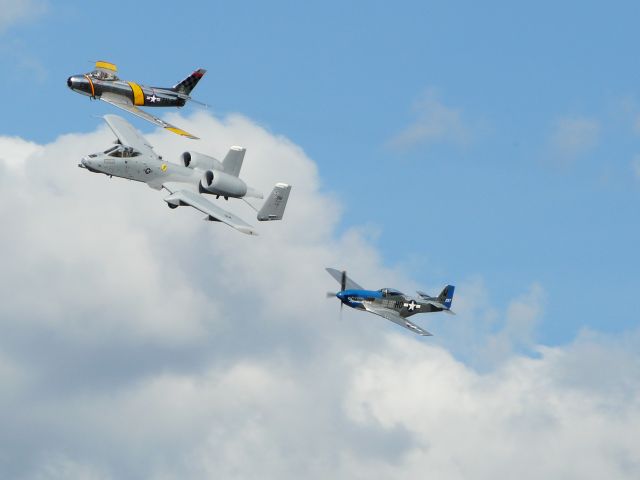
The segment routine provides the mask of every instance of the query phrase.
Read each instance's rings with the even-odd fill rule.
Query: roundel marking
[[[161,166],[161,170],[164,172],[166,172],[168,167],[167,164],[162,164]]]

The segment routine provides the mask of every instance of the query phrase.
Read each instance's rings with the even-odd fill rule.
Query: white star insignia
[[[412,311],[416,309],[420,309],[421,307],[421,305],[416,303],[414,300],[409,301],[411,302],[405,302],[403,305],[403,306],[408,308],[409,311]]]

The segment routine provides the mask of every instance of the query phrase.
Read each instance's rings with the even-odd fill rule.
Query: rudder
[[[437,298],[438,302],[444,305],[449,309],[451,308],[453,295],[454,295],[455,286],[451,285],[447,285],[440,294]]]
[[[199,81],[204,75],[207,71],[204,69],[198,69],[190,75],[172,87],[176,91],[183,94],[188,95],[195,87]]]
[[[281,183],[277,183],[274,187],[271,193],[258,213],[256,218],[260,221],[282,220],[284,213],[291,189],[291,185]]]

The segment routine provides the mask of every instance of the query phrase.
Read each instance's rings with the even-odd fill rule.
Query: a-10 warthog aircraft
[[[194,139],[199,138],[138,108],[139,106],[152,107],[183,107],[187,100],[191,100],[190,93],[205,73],[205,69],[199,69],[172,87],[149,87],[129,81],[123,81],[116,76],[117,68],[113,63],[98,61],[95,65],[95,70],[85,74],[75,75],[68,78],[67,84],[70,89],[78,93],[88,96],[92,99],[99,99],[129,112],[154,124],[180,135]]]
[[[341,306],[346,305],[353,308],[370,312],[387,319],[420,335],[431,336],[432,334],[411,322],[406,318],[416,314],[443,311],[451,314],[455,313],[450,310],[455,287],[448,284],[436,298],[420,291],[417,292],[420,297],[411,297],[391,288],[385,288],[373,291],[364,289],[348,277],[346,272],[331,268],[326,268],[327,272],[341,284],[341,290],[336,293],[327,293],[328,297],[336,296],[341,302]]]
[[[157,190],[165,189],[171,194],[164,199],[170,208],[181,206],[190,206],[206,214],[205,220],[222,222],[246,234],[257,235],[253,227],[238,217],[205,198],[203,194],[209,194],[223,199],[248,197],[263,198],[262,194],[246,184],[239,176],[246,149],[232,146],[222,162],[212,157],[195,152],[184,152],[181,157],[183,165],[166,162],[154,152],[152,146],[140,135],[138,131],[121,117],[114,115],[105,115],[105,120],[118,139],[115,145],[103,152],[88,155],[82,159],[79,166],[90,171],[142,182]],[[256,216],[259,221],[282,220],[288,197],[292,186],[283,183],[277,183]]]

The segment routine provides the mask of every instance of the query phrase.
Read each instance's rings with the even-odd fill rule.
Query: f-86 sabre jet
[[[92,99],[99,99],[129,112],[154,124],[180,135],[194,139],[199,138],[138,108],[139,106],[154,107],[183,107],[187,100],[191,100],[190,93],[205,73],[205,69],[199,69],[172,87],[149,87],[129,81],[124,81],[118,78],[116,65],[108,62],[98,61],[95,65],[95,70],[85,74],[75,75],[68,78],[67,84],[70,89],[78,93],[88,96]]]
[[[205,220],[222,222],[246,234],[257,235],[253,227],[238,217],[205,198],[205,193],[223,199],[251,197],[263,198],[262,194],[246,184],[239,176],[246,149],[241,147],[232,146],[222,162],[212,157],[196,152],[186,152],[181,155],[182,165],[166,162],[154,152],[152,146],[140,135],[138,131],[121,117],[114,115],[105,115],[105,120],[117,138],[116,144],[103,152],[91,154],[83,158],[78,166],[90,171],[146,183],[150,187],[157,190],[165,189],[171,194],[164,199],[171,209],[181,206],[190,206],[206,214]],[[292,186],[283,183],[277,183],[256,216],[259,221],[282,220]],[[255,209],[250,203],[246,203]]]
[[[347,276],[346,272],[331,268],[326,268],[327,272],[341,284],[341,290],[336,293],[327,293],[328,297],[336,296],[341,302],[341,307],[345,305],[360,310],[371,312],[423,336],[432,336],[432,334],[411,322],[406,318],[419,313],[439,312],[443,311],[450,314],[455,314],[450,310],[455,287],[448,284],[436,298],[418,290],[418,297],[409,296],[391,288],[385,288],[373,291],[364,289]]]

